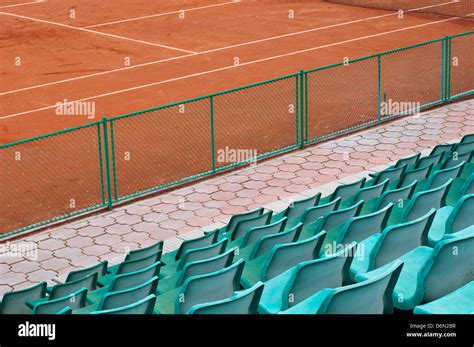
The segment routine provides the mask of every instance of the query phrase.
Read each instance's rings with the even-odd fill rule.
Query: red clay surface
[[[147,0],[127,1],[92,1],[50,0],[44,3],[7,7],[20,1],[0,1],[1,37],[0,74],[0,143],[7,143],[90,122],[87,116],[57,116],[56,102],[83,100],[96,103],[96,121],[105,114],[109,117],[183,100],[312,68],[372,54],[474,29],[474,20],[407,13],[401,20],[392,12],[312,1],[244,1],[237,3],[202,1],[169,1],[152,4]],[[97,129],[93,127],[4,150],[0,166],[5,170],[0,205],[5,207],[0,214],[0,234],[101,203],[100,176],[97,154]],[[117,195],[121,197],[211,169],[211,140],[208,99],[187,104],[184,114],[177,107],[116,121],[114,125],[116,143]],[[295,114],[288,111],[288,106],[295,103],[295,78],[272,84],[215,97],[215,149],[255,149],[259,154],[295,144]],[[372,60],[309,77],[310,138],[376,118],[376,66]],[[384,89],[389,95],[401,100],[413,93],[421,95],[422,101],[430,101],[440,84],[439,75],[431,73],[440,66],[440,47],[416,50],[404,64],[388,64]],[[14,161],[17,150],[21,152],[21,161]],[[75,11],[76,19],[68,18],[71,9]],[[313,78],[324,88],[314,88]],[[433,49],[437,52],[429,58],[425,55]],[[21,65],[15,66],[17,56],[21,58]],[[125,59],[130,59],[131,66],[124,66]],[[395,90],[389,81],[398,82]],[[217,168],[228,163],[218,161]],[[131,153],[131,160],[124,159]]]

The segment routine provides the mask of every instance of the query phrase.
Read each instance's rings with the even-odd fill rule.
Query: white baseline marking
[[[7,8],[16,7],[27,5],[42,3],[46,2],[46,0],[38,0],[36,1],[35,1],[24,3],[15,4],[2,6],[0,8],[1,9]]]
[[[42,84],[13,90],[0,93],[0,96],[49,86],[98,76],[147,66],[181,59],[193,56],[202,55],[229,49],[278,39],[286,37],[294,36],[311,32],[319,31],[336,27],[363,22],[366,21],[378,19],[391,16],[397,16],[399,13],[391,13],[382,15],[355,20],[331,25],[309,29],[301,31],[266,38],[242,43],[218,48],[208,50],[196,53],[189,54],[153,61],[121,68],[113,69],[101,72],[66,79]],[[410,10],[405,12],[415,11],[432,7],[434,6],[428,6]],[[460,0],[455,0],[453,1],[435,6],[445,5],[455,3]]]
[[[69,101],[68,104],[96,99],[104,97],[132,91],[149,87],[176,81],[213,73],[240,67],[290,56],[335,46],[358,41],[394,33],[432,25],[450,21],[457,19],[459,17],[454,17],[446,19],[422,24],[389,31],[370,35],[347,40],[310,48],[274,56],[251,61],[239,64],[240,65],[232,65],[179,77],[169,79],[152,83],[115,91],[72,101]],[[8,115],[6,116],[0,117],[0,119],[5,119],[32,113],[57,107],[57,104],[50,106]],[[474,13],[467,15],[470,16],[474,15]]]
[[[0,14],[39,22],[43,23],[77,30],[95,34],[130,41],[145,44],[158,47],[189,53],[194,54],[197,53],[192,51],[164,45],[154,43],[125,37],[107,33],[97,31],[78,27],[73,26],[55,22],[48,21],[40,19],[19,15],[6,12],[0,12]]]
[[[92,25],[86,26],[82,28],[92,28],[105,26],[122,23],[140,20],[169,15],[180,13],[189,12],[204,9],[216,7],[231,4],[236,4],[241,2],[239,1],[233,1],[229,2],[221,3],[216,4],[198,7],[168,12],[151,15],[144,16],[121,20]]]

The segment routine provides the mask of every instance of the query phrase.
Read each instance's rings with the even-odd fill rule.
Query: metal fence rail
[[[86,125],[0,146],[0,239],[82,213],[106,207],[110,208],[119,202],[250,162],[397,117],[474,94],[474,31],[473,31],[395,50],[298,73],[194,99],[107,119]]]

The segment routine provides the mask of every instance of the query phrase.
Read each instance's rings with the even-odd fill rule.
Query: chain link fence
[[[474,94],[474,31],[362,58],[348,61],[194,99],[108,119],[98,122],[22,141],[0,146],[0,239],[86,212],[106,207],[111,208],[115,203],[254,161],[272,155],[406,114],[412,114],[424,108],[444,103]]]

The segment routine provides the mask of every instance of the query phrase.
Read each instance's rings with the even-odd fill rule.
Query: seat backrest
[[[403,175],[407,168],[407,164],[405,164],[398,167],[389,168],[385,170],[380,172],[374,179],[374,184],[378,184],[386,180],[387,179],[390,181],[396,180],[400,178]]]
[[[152,265],[161,259],[162,250],[160,250],[155,253],[139,259],[121,262],[118,268],[117,274],[123,274],[127,273],[134,272],[141,270]]]
[[[397,161],[397,162],[395,165],[395,167],[400,167],[405,165],[409,166],[414,164],[417,162],[421,155],[421,153],[417,153],[413,155],[408,157],[403,158]]]
[[[200,237],[188,240],[185,240],[180,246],[176,254],[175,260],[179,260],[184,253],[189,250],[194,249],[205,247],[214,244],[217,240],[219,234],[216,232],[211,232]]]
[[[285,212],[285,216],[290,220],[299,216],[308,208],[315,206],[319,201],[321,197],[321,193],[318,193],[308,198],[292,202]]]
[[[250,219],[259,216],[263,214],[264,210],[263,208],[259,208],[254,210],[247,212],[239,214],[236,214],[231,217],[227,225],[225,230],[227,233],[232,232],[237,224],[238,223],[243,220]]]
[[[126,259],[127,261],[131,260],[135,260],[143,258],[156,253],[157,252],[163,249],[163,241],[160,241],[152,245],[141,249],[133,250],[132,250],[127,254]]]
[[[103,261],[101,262],[88,268],[79,270],[71,271],[68,275],[66,281],[67,282],[74,281],[84,277],[90,274],[97,272],[99,277],[103,276],[106,274],[108,265],[108,261]]]
[[[416,168],[420,168],[428,166],[434,166],[439,164],[444,154],[445,153],[436,153],[438,154],[430,155],[425,157],[421,157],[417,162],[416,164]]]
[[[457,165],[456,166],[441,170],[439,170],[433,173],[428,180],[427,188],[425,189],[430,189],[435,188],[443,184],[451,178],[453,180],[459,176],[466,162],[462,162]]]
[[[249,261],[250,260],[254,259],[266,253],[271,251],[274,246],[281,244],[293,242],[298,239],[301,232],[302,227],[302,223],[298,223],[298,224],[291,228],[283,232],[277,234],[265,236],[259,239],[255,244],[249,257]]]
[[[177,269],[178,271],[182,270],[187,263],[211,258],[223,253],[225,250],[228,240],[229,239],[225,238],[209,246],[204,247],[195,249],[191,249],[185,252],[182,256],[179,262]]]
[[[426,243],[427,236],[437,209],[431,209],[428,213],[421,217],[412,221],[398,224],[385,228],[374,249],[374,257],[370,259],[370,269],[378,268],[400,257],[415,248],[421,246]]]
[[[192,262],[188,262],[184,267],[179,274],[179,278],[176,287],[180,286],[184,283],[186,279],[192,276],[196,276],[214,272],[222,269],[227,267],[231,265],[233,261],[236,248],[232,248],[227,251],[221,254],[211,258]]]
[[[376,197],[380,197],[381,195],[385,190],[388,184],[389,180],[387,177],[386,179],[377,184],[374,185],[369,187],[363,188],[362,188],[355,194],[353,202],[357,202],[361,200],[366,201],[368,201]]]
[[[448,152],[452,150],[454,146],[454,144],[439,144],[435,146],[430,153],[430,157],[431,156],[442,153]]]
[[[309,208],[305,210],[302,216],[301,221],[304,225],[311,223],[315,221],[319,218],[323,216],[327,213],[338,209],[341,199],[340,197],[337,198],[325,204],[323,204]]]
[[[64,297],[53,300],[44,301],[33,307],[33,314],[55,314],[68,307],[73,310],[79,309],[85,307],[87,300],[87,289],[82,288],[77,291]]]
[[[355,242],[359,243],[375,233],[381,233],[385,227],[393,207],[391,203],[382,209],[367,215],[353,217],[345,224],[341,233],[342,237],[338,242],[345,245]]]
[[[474,194],[474,172],[469,176],[471,177],[467,178],[461,190],[462,190],[461,193],[463,195],[469,195]]]
[[[432,168],[433,164],[429,164],[429,165],[421,167],[418,167],[417,169],[406,171],[401,178],[398,183],[397,188],[403,187],[411,183],[416,180],[416,181],[420,181],[426,178],[429,174]]]
[[[38,284],[28,288],[23,289],[5,293],[2,300],[0,308],[0,314],[27,314],[31,313],[31,309],[25,304],[28,301],[34,301],[39,300],[45,297],[46,293],[47,284],[46,282],[42,282]]]
[[[96,272],[77,280],[60,284],[55,285],[52,289],[49,299],[50,300],[61,298],[73,293],[82,288],[86,288],[89,291],[95,290],[97,285],[98,273]]]
[[[109,292],[113,292],[120,291],[132,288],[142,284],[146,282],[155,276],[159,278],[159,274],[162,263],[159,261],[143,269],[133,272],[123,274],[115,276],[109,288]]]
[[[287,217],[283,217],[282,219],[273,223],[258,227],[251,228],[245,235],[243,238],[243,241],[241,247],[245,247],[254,243],[258,241],[262,237],[275,234],[281,232],[285,228],[287,221]]]
[[[471,141],[467,142],[463,142],[456,145],[453,149],[453,151],[456,151],[460,153],[463,153],[467,151],[473,151],[474,149],[474,141]]]
[[[156,300],[156,296],[153,294],[151,294],[146,297],[132,304],[117,308],[108,310],[96,311],[91,312],[90,314],[153,314],[154,307]]]
[[[463,137],[460,142],[461,143],[471,142],[474,141],[474,133],[470,134],[468,134],[464,136]]]
[[[436,188],[429,190],[416,193],[410,201],[403,212],[402,221],[410,221],[419,218],[424,215],[432,208],[440,208],[444,206],[446,196],[450,186],[453,180],[449,179],[446,183]]]
[[[446,233],[455,233],[473,225],[474,217],[474,194],[463,196],[456,204],[453,209],[446,222]]]
[[[435,246],[432,267],[428,266],[423,270],[427,271],[424,284],[425,289],[423,303],[430,302],[450,293],[469,282],[474,280],[474,258],[473,254],[474,246],[474,233],[466,236],[443,240]]]
[[[393,305],[392,294],[404,263],[398,260],[383,273],[377,276],[372,279],[355,284],[338,288],[333,290],[331,295],[326,298],[317,313],[320,314],[389,314],[393,313]]]
[[[453,152],[451,156],[444,162],[443,169],[449,168],[455,166],[464,161],[464,162],[469,163],[471,160],[473,156],[474,152],[470,151],[468,151],[463,153]]]
[[[257,282],[255,285],[248,289],[235,292],[233,296],[229,298],[214,302],[195,305],[186,313],[191,314],[257,314],[258,306],[264,287],[263,282]]]
[[[323,289],[328,288],[335,288],[350,283],[349,270],[356,244],[355,243],[338,252],[328,257],[302,262],[295,267],[290,278],[287,282],[282,292],[283,302],[282,311],[299,303]]]
[[[273,248],[266,257],[261,269],[261,277],[264,282],[295,266],[304,261],[311,260],[319,257],[319,253],[325,236],[325,232],[322,232],[312,237],[301,241],[277,245],[273,247]]]
[[[176,301],[176,313],[184,313],[188,312],[190,308],[198,304],[207,303],[229,298],[233,295],[234,291],[240,290],[240,281],[245,262],[242,258],[230,266],[215,272],[203,275],[189,277],[181,288]]]
[[[337,226],[346,222],[351,218],[359,215],[362,206],[364,202],[360,201],[355,204],[346,208],[333,211],[328,213],[324,216],[320,226],[319,230],[329,230]]]
[[[272,210],[265,213],[256,217],[250,218],[251,219],[242,220],[238,222],[233,230],[230,234],[227,234],[228,237],[230,235],[231,242],[242,237],[252,228],[267,225],[271,220],[272,214]]]
[[[154,276],[149,280],[142,284],[132,288],[120,291],[114,292],[110,292],[105,295],[101,301],[99,305],[99,310],[106,310],[113,309],[121,307],[132,304],[147,297],[149,294],[155,294],[158,283],[158,277]]]
[[[418,182],[416,180],[411,183],[398,189],[390,190],[385,191],[377,202],[376,209],[380,209],[384,207],[390,203],[396,205],[404,200],[410,199],[413,193]]]
[[[338,186],[335,190],[331,196],[331,201],[337,199],[335,198],[339,197],[342,199],[340,200],[344,200],[352,196],[365,184],[366,178],[362,178],[361,180],[351,183],[343,185]]]

